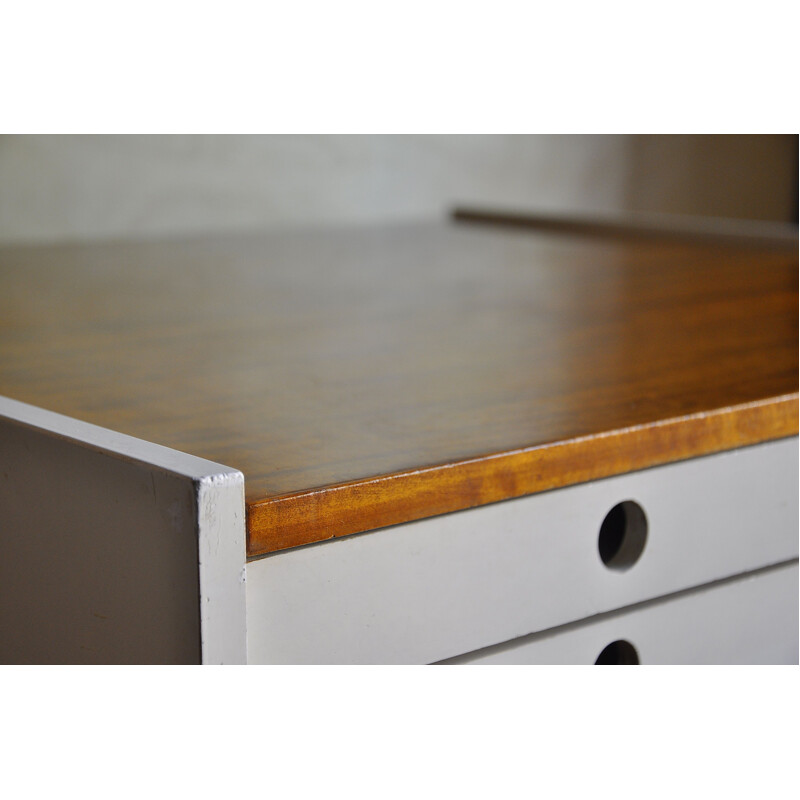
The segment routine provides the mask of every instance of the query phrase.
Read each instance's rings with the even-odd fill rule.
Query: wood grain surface
[[[245,472],[250,556],[797,433],[798,246],[733,246],[730,242],[586,237],[523,229],[451,223],[308,231],[177,241],[5,248],[0,250],[0,394],[235,467]]]

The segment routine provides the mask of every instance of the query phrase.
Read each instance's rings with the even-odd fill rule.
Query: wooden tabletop
[[[592,235],[462,222],[288,232],[157,242],[0,248],[0,394],[238,468],[245,474],[250,556],[798,433],[798,246]]]

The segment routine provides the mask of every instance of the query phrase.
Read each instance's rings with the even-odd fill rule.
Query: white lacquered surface
[[[592,664],[610,643],[623,639],[634,647],[641,664],[798,664],[798,567],[796,561],[727,581],[605,615],[598,619],[584,621],[453,659],[444,663],[472,664]]]

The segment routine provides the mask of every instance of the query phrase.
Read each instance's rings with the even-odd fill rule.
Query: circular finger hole
[[[601,524],[598,540],[598,548],[601,560],[609,569],[622,570],[628,569],[638,561],[644,550],[647,537],[647,521],[644,511],[636,501],[628,500],[615,505],[608,513]]]
[[[600,653],[595,662],[596,665],[637,665],[640,663],[637,651],[631,643],[625,640],[620,639],[610,643]]]

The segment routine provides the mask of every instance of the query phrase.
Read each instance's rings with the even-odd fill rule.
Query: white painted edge
[[[203,663],[247,663],[245,574],[246,549],[244,487],[244,476],[239,470],[5,397],[0,395],[0,416],[24,426],[36,429],[112,457],[134,462],[191,480],[194,485],[196,501],[200,593],[199,606]]]
[[[205,476],[196,481],[201,633],[202,663],[207,664],[247,664],[246,617],[246,549],[244,476],[240,471],[230,470],[226,472]]]

